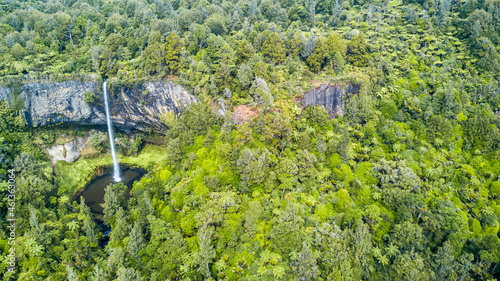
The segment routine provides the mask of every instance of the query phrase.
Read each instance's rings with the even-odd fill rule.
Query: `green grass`
[[[72,163],[67,163],[64,161],[58,161],[56,165],[56,175],[55,179],[59,186],[59,195],[66,194],[71,196],[80,189],[84,188],[88,181],[92,176],[96,168],[101,167],[112,166],[112,156],[108,153],[94,158],[81,158]],[[166,151],[163,147],[151,145],[146,145],[139,155],[127,157],[126,156],[118,155],[118,160],[120,164],[136,165],[145,168],[151,163],[157,163],[165,161],[167,158]]]
[[[167,160],[167,155],[166,150],[164,147],[152,145],[146,145],[143,149],[138,156],[124,157],[123,155],[122,157],[118,156],[118,159],[120,163],[130,164],[134,164],[143,167],[147,167],[149,163],[158,163],[163,162]],[[111,158],[110,154],[108,158]]]

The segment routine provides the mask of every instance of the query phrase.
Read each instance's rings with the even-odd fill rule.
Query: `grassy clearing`
[[[59,195],[66,194],[72,196],[77,191],[85,186],[90,178],[92,177],[98,167],[108,167],[112,166],[112,158],[109,153],[93,158],[81,158],[72,163],[67,163],[64,161],[58,161],[56,165],[56,175],[55,179],[59,187]],[[163,147],[151,145],[146,145],[139,155],[127,157],[122,155],[118,155],[118,160],[120,164],[136,165],[144,168],[151,164],[163,162],[167,159],[166,151]]]
[[[143,167],[147,167],[151,163],[153,164],[163,162],[167,160],[167,156],[166,151],[163,147],[152,145],[146,145],[140,153],[140,154],[136,156],[126,157],[119,155],[118,159],[120,163],[130,164],[134,164]],[[109,158],[112,157],[108,154]]]

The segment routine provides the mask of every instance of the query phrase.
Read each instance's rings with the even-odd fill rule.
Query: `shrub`
[[[86,102],[88,104],[95,105],[99,99],[99,97],[94,93],[90,91],[86,91],[84,95],[84,102]]]
[[[98,131],[94,130],[91,130],[89,141],[93,147],[101,153],[103,153],[105,150],[109,148],[109,141],[107,136],[105,132]]]

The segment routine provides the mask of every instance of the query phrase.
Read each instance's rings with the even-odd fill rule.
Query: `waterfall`
[[[106,86],[106,81],[103,81],[102,85],[104,97],[106,115],[108,131],[110,143],[111,152],[113,161],[113,178],[115,182],[117,182],[121,181],[119,164],[118,162],[116,153],[113,133],[112,122],[110,115],[110,114],[107,91]]]

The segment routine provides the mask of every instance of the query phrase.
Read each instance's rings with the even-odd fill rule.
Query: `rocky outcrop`
[[[82,151],[87,144],[89,139],[89,134],[83,137],[78,137],[64,144],[55,145],[47,148],[47,151],[50,157],[52,163],[54,166],[58,160],[63,160],[69,163],[73,162],[79,158]]]
[[[32,83],[22,86],[20,95],[24,102],[23,117],[29,126],[42,126],[60,123],[87,125],[106,125],[106,119],[101,84],[96,81],[83,82],[79,81],[68,81],[60,83]],[[195,97],[187,92],[184,88],[169,81],[160,82],[147,82],[140,86],[135,86],[128,88],[116,88],[112,91],[108,88],[108,93],[110,97],[110,107],[114,126],[126,129],[135,129],[146,130],[150,128],[161,132],[164,127],[159,118],[161,114],[172,111],[178,114],[190,103],[196,101]],[[94,92],[99,98],[94,105],[87,104],[84,100],[86,91]],[[10,100],[12,89],[0,87],[0,99]]]
[[[11,89],[7,88],[0,87],[0,100],[5,100],[10,103],[10,97],[12,92]]]
[[[342,84],[338,83],[334,84],[328,83],[315,88],[305,93],[299,101],[303,104],[304,107],[317,105],[324,106],[331,118],[338,116],[343,116],[345,112],[345,106],[348,102],[350,95],[359,93],[359,86],[355,86],[348,84]]]

